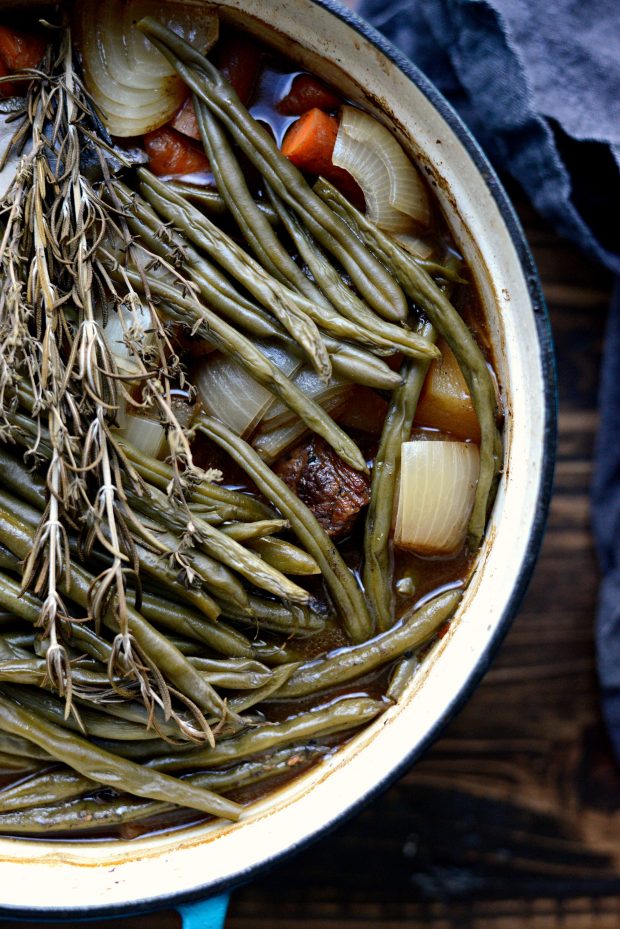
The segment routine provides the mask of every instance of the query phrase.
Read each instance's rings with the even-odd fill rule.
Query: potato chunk
[[[454,355],[446,343],[442,340],[437,344],[442,353],[441,358],[432,362],[427,375],[415,415],[414,425],[433,427],[452,434],[460,439],[480,442],[480,428],[467,386]]]

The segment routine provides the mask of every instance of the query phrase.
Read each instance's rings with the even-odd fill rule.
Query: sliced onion
[[[267,389],[255,381],[241,365],[218,352],[210,356],[195,371],[195,384],[201,404],[209,414],[218,418],[238,435],[245,436],[260,422],[266,411],[274,401],[274,395]],[[301,365],[301,361],[280,347],[267,344],[256,345],[270,361],[290,377]]]
[[[394,542],[397,547],[425,555],[451,554],[462,546],[473,504],[480,465],[479,449],[475,444],[460,442],[415,440],[403,443],[396,524]]]
[[[199,0],[81,0],[77,5],[78,31],[85,81],[106,127],[111,134],[121,137],[140,135],[164,125],[179,108],[187,95],[187,88],[164,57],[136,27],[136,23],[147,14],[156,18],[203,52],[208,51],[218,38],[219,20],[209,7],[205,7]]]
[[[397,233],[394,237],[404,249],[416,257],[424,260],[430,257],[434,250],[434,245],[422,237],[413,235],[409,233]]]
[[[159,422],[130,414],[125,411],[122,417],[122,427],[118,429],[117,434],[122,438],[124,442],[141,452],[146,456],[156,459],[165,456],[167,449],[167,443],[164,426]]]
[[[294,385],[305,394],[323,407],[334,397],[338,398],[344,392],[349,392],[350,382],[334,375],[326,385],[314,370],[307,368],[302,368],[293,379]],[[277,427],[296,420],[298,416],[280,401],[273,403],[263,417],[263,425],[265,429],[273,429]]]
[[[287,422],[278,426],[269,428],[262,427],[252,441],[253,447],[268,465],[278,458],[289,448],[309,431],[305,423],[298,418],[291,422]],[[353,389],[352,385],[345,385],[338,393],[323,401],[321,405],[326,412],[332,415],[341,410],[351,395]]]
[[[343,106],[339,128],[332,157],[333,163],[349,172],[363,190],[368,218],[383,229],[396,233],[410,231],[415,224],[428,226],[430,215],[428,196],[418,172],[397,141],[387,128],[367,113],[350,106]]]
[[[139,359],[130,350],[125,341],[125,333],[134,330],[137,340],[145,349],[152,344],[155,336],[153,329],[150,311],[146,306],[139,304],[132,311],[123,305],[116,307],[108,313],[106,324],[103,331],[109,351],[113,357],[120,374],[140,376],[142,369]]]

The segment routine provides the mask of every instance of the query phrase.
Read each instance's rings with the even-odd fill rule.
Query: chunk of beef
[[[315,436],[290,450],[276,463],[274,470],[312,511],[321,525],[332,538],[338,539],[348,535],[352,530],[359,512],[368,504],[370,496],[368,475],[357,472],[342,460],[321,437]]]

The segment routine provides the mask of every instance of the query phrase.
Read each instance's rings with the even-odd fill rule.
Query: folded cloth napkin
[[[516,179],[541,214],[562,234],[580,245],[584,251],[620,276],[620,238],[618,222],[620,210],[620,0],[480,0],[360,0],[359,12],[407,54],[433,81],[454,106],[498,168]],[[604,711],[616,756],[620,758],[620,438],[620,284],[618,279],[609,319],[601,384],[601,426],[598,439],[593,490],[593,523],[602,572],[597,629],[598,662]]]

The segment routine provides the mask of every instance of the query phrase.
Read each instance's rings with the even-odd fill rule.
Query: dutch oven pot
[[[341,88],[344,94],[382,116],[425,173],[476,279],[488,320],[506,412],[506,465],[486,538],[470,586],[447,635],[434,645],[401,701],[318,766],[249,808],[240,823],[215,822],[131,841],[78,843],[0,838],[0,917],[37,919],[90,918],[161,908],[211,896],[253,876],[263,867],[296,850],[356,810],[419,757],[479,681],[521,600],[539,549],[549,497],[555,434],[554,377],[550,334],[539,283],[523,234],[504,192],[478,146],[439,93],[417,69],[365,23],[330,0],[223,0],[215,4],[224,18],[233,18]],[[183,906],[187,925],[198,925],[206,913]]]

